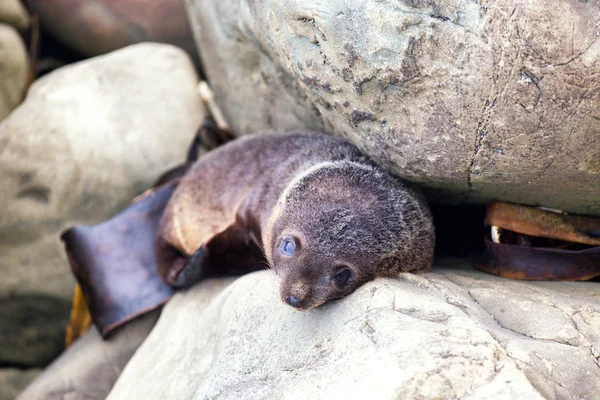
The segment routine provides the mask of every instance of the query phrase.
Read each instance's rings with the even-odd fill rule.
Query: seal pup
[[[187,287],[207,276],[252,271],[268,265],[279,279],[281,300],[293,307],[304,310],[312,309],[330,300],[344,297],[366,282],[378,276],[392,277],[403,271],[425,271],[431,267],[434,245],[434,230],[431,213],[424,198],[417,189],[372,162],[353,145],[344,139],[314,132],[294,132],[251,135],[234,140],[205,155],[196,162],[182,179],[168,203],[159,225],[156,242],[157,271],[165,282],[174,287]]]

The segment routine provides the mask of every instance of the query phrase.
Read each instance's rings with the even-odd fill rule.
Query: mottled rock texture
[[[109,395],[109,400],[178,398],[203,399],[309,398],[314,399],[353,398],[400,399],[418,398],[507,399],[542,399],[593,398],[600,390],[600,296],[597,282],[569,283],[531,283],[506,280],[475,271],[460,261],[437,262],[434,272],[419,275],[403,274],[397,279],[379,279],[363,286],[349,297],[306,312],[297,311],[279,301],[277,282],[269,270],[243,276],[210,301],[206,302],[206,286],[200,285],[177,295],[166,305],[156,326],[132,358]]]
[[[135,196],[146,190],[161,173],[185,160],[187,148],[204,116],[204,110],[196,88],[198,78],[189,57],[181,50],[171,45],[141,44],[59,69],[35,82],[31,88],[25,101],[0,123],[0,269],[0,307],[15,308],[1,313],[18,318],[17,310],[41,317],[28,320],[28,329],[35,331],[26,338],[45,338],[38,344],[62,343],[65,323],[68,317],[74,283],[59,236],[62,230],[75,223],[92,224],[113,216]],[[29,345],[5,350],[20,357],[9,361],[23,365],[40,365],[45,358],[37,358],[34,363],[26,351],[34,346],[23,338],[11,340],[0,336],[0,347],[17,342]],[[51,325],[36,309],[44,303],[36,305],[31,298],[54,298],[59,305],[61,318],[53,319]],[[1,332],[16,330],[7,326],[17,320],[0,320]]]
[[[495,199],[548,206],[587,214],[600,215],[600,0],[559,0],[549,4],[531,0],[511,0],[499,2],[457,0],[443,1],[291,0],[225,1],[187,0],[189,13],[208,77],[216,90],[217,98],[235,131],[244,134],[270,128],[304,127],[322,129],[347,137],[382,165],[430,189],[430,198],[439,201],[484,201]]]

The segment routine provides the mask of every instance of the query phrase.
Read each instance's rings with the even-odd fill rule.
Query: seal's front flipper
[[[156,252],[158,263],[158,271],[165,282],[175,288],[186,288],[206,278],[211,277],[237,275],[264,268],[267,264],[260,248],[248,239],[247,231],[238,223],[234,223],[215,235],[189,257],[169,243],[159,234],[156,243]]]
[[[74,226],[63,233],[61,238],[64,242],[72,271],[81,287],[93,321],[104,338],[115,328],[134,318],[163,304],[174,294],[173,290],[161,280],[156,270],[156,260],[153,247],[160,217],[178,182],[173,181],[140,196],[127,208],[115,217],[94,226]]]
[[[190,257],[181,270],[172,280],[172,286],[178,288],[183,288],[188,287],[195,283],[199,282],[204,277],[203,266],[206,260],[206,251],[204,246],[202,246]]]

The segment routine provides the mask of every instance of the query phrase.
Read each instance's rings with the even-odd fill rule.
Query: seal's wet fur
[[[188,286],[206,276],[255,270],[270,265],[281,282],[281,299],[299,309],[311,309],[329,300],[345,296],[362,284],[379,276],[396,276],[400,271],[427,271],[433,262],[434,230],[431,214],[423,197],[417,189],[377,166],[345,139],[306,131],[283,134],[274,133],[248,136],[231,142],[209,153],[196,162],[182,180],[168,204],[160,223],[156,245],[158,271],[164,281],[174,286]],[[285,241],[294,243],[293,255],[281,249]]]

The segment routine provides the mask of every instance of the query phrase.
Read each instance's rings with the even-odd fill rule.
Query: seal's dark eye
[[[342,285],[347,285],[352,278],[352,274],[351,270],[347,269],[345,269],[337,273],[333,278],[333,279],[337,284]]]
[[[280,252],[284,255],[289,256],[293,256],[295,252],[296,246],[295,242],[291,239],[289,238],[285,238],[281,243],[280,248]]]

